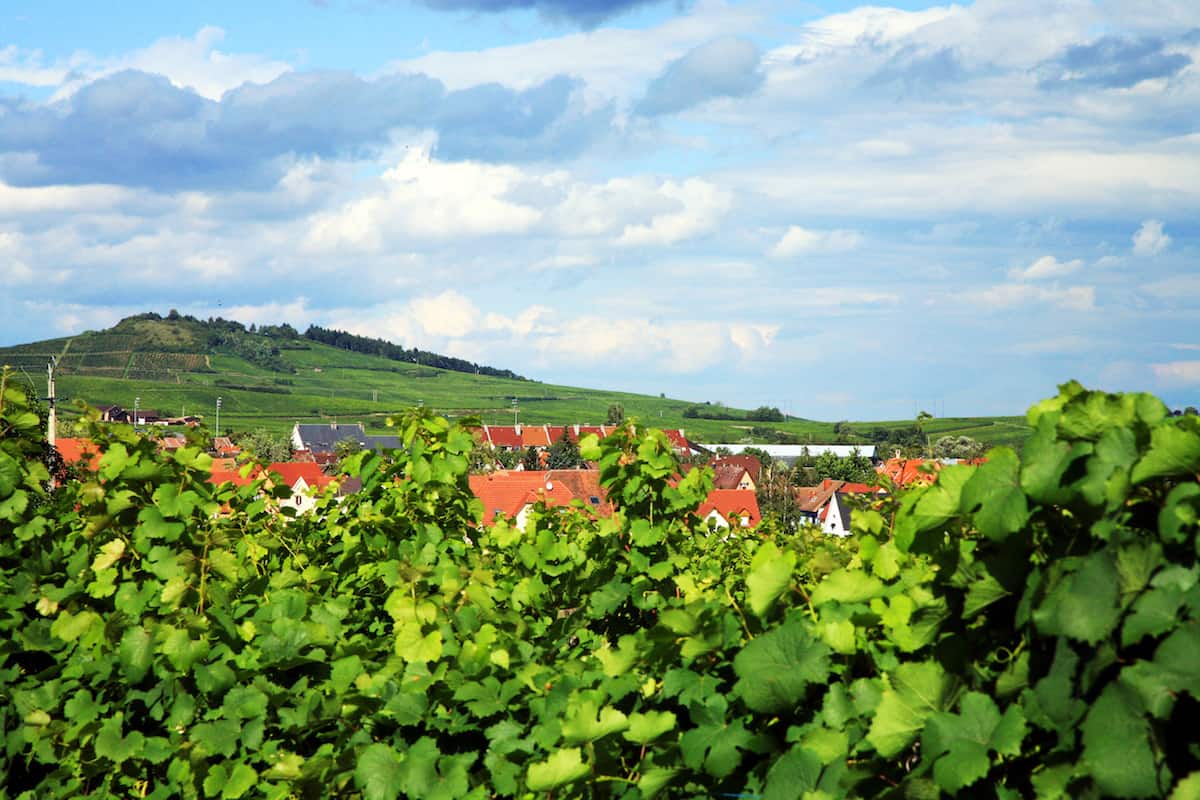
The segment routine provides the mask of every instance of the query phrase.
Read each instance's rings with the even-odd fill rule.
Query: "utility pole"
[[[138,430],[139,416],[138,411],[140,403],[140,396],[135,396],[134,404],[134,408],[133,427],[135,431]]]
[[[54,447],[56,443],[56,398],[55,375],[56,359],[52,356],[47,365],[48,381],[47,401],[48,403],[48,421],[47,440],[50,446]]]
[[[512,404],[514,416],[514,428],[517,424],[518,406],[518,397],[513,397]]]
[[[220,430],[220,412],[222,404],[222,397],[218,396],[216,400],[216,431],[214,435],[219,436],[221,435]]]

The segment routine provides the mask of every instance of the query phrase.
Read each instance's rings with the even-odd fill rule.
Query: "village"
[[[759,500],[767,479],[763,460],[786,468],[799,459],[824,456],[869,460],[876,479],[853,481],[826,477],[809,486],[787,486],[794,513],[790,526],[809,525],[835,536],[849,536],[855,506],[915,482],[931,483],[942,465],[963,460],[901,457],[879,458],[876,448],[829,444],[754,446],[691,441],[683,429],[663,429],[662,433],[676,454],[682,474],[698,466],[709,466],[713,473],[713,488],[695,513],[709,531],[751,531],[759,527],[765,516]],[[562,509],[575,507],[599,518],[614,514],[595,465],[578,458],[578,441],[589,433],[603,439],[618,428],[614,425],[482,425],[472,429],[480,455],[469,476],[470,489],[483,506],[482,524],[489,525],[502,517],[523,528],[531,510],[538,506]],[[368,434],[362,422],[296,423],[290,435],[291,458],[260,464],[228,436],[207,437],[212,483],[247,486],[261,480],[265,491],[285,486],[290,494],[281,504],[300,514],[311,512],[324,491],[339,499],[359,491],[362,482],[338,469],[345,455],[364,449],[385,452],[402,446],[398,436]],[[98,406],[101,422],[138,426],[151,433],[161,451],[171,452],[187,445],[189,440],[176,427],[198,428],[199,417],[165,417],[147,408],[132,412],[117,406]],[[91,471],[98,469],[100,452],[88,438],[60,437],[53,443],[68,468]],[[567,469],[552,456],[556,447],[565,447],[576,454]]]

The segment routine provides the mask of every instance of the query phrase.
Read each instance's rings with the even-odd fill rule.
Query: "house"
[[[503,470],[486,474],[469,476],[471,490],[484,505],[483,524],[488,525],[493,523],[497,515],[502,515],[514,521],[518,527],[524,527],[529,509],[539,503],[544,503],[549,506],[567,506],[575,496],[563,482],[555,480],[544,471],[507,471]]]
[[[735,489],[755,491],[757,487],[757,481],[761,473],[761,465],[757,458],[750,456],[731,456],[713,459],[710,463],[714,472],[714,487],[718,489]]]
[[[316,454],[334,454],[339,443],[345,441],[355,441],[362,449],[396,449],[400,447],[400,440],[398,436],[382,435],[367,435],[361,422],[349,424],[336,422],[324,424],[304,424],[296,422],[292,434],[292,450],[306,450]]]
[[[850,528],[850,518],[852,509],[845,503],[845,496],[850,495],[882,495],[887,493],[882,488],[861,483],[854,483],[826,478],[818,487],[796,487],[795,496],[801,515],[811,524],[820,525],[825,532],[840,535],[848,535]]]
[[[499,513],[515,521],[518,526],[523,526],[530,508],[540,502],[552,507],[564,507],[577,500],[594,515],[600,517],[611,516],[613,509],[599,483],[598,472],[583,470],[559,470],[513,471],[500,470],[482,475],[469,475],[471,490],[484,506],[483,524],[491,524]]]
[[[100,420],[104,422],[128,422],[130,418],[130,414],[123,407],[116,405],[99,405],[95,407],[100,413]]]
[[[160,424],[162,416],[159,412],[148,409],[136,409],[129,417],[128,421],[135,425],[139,425]]]
[[[761,515],[755,492],[751,490],[735,489],[713,489],[696,511],[697,516],[712,529],[725,528],[755,528],[761,521]]]
[[[318,464],[311,462],[275,462],[264,468],[270,484],[286,486],[292,490],[292,496],[286,502],[299,513],[304,513],[314,508],[316,500],[314,493],[329,485],[334,479],[324,474]]]

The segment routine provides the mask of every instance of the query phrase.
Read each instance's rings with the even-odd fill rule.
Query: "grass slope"
[[[387,416],[419,403],[451,416],[474,415],[491,424],[513,424],[512,397],[518,397],[520,423],[603,423],[610,403],[620,403],[628,416],[658,427],[682,428],[696,441],[750,442],[755,425],[821,442],[834,442],[833,423],[797,419],[773,423],[685,418],[683,413],[693,401],[507,379],[438,369],[346,351],[304,339],[285,341],[254,337],[279,347],[278,359],[293,372],[279,372],[209,345],[204,328],[187,321],[129,319],[108,330],[0,349],[0,363],[22,368],[42,394],[47,357],[60,357],[58,392],[66,400],[131,407],[138,396],[141,407],[170,415],[197,414],[213,422],[216,397],[222,397],[221,428],[289,431],[294,422],[322,419],[364,423],[369,430],[383,430]],[[924,427],[929,436],[966,435],[987,443],[1020,446],[1030,431],[1021,416],[930,419]],[[873,428],[906,428],[912,420],[853,423],[855,431],[864,435]]]

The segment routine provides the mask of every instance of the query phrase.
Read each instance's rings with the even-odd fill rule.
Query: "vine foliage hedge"
[[[948,467],[932,486],[903,491],[855,516],[855,536],[832,541],[806,530],[724,540],[706,535],[692,512],[712,484],[705,470],[678,480],[669,442],[629,424],[609,439],[582,443],[620,512],[612,520],[542,508],[520,529],[505,522],[484,530],[465,476],[472,435],[422,411],[395,421],[405,447],[389,459],[363,451],[350,460],[364,490],[340,504],[326,496],[311,515],[292,519],[264,487],[210,486],[207,457],[192,446],[166,456],[130,433],[92,429],[103,450],[98,472],[48,491],[37,416],[19,389],[0,387],[0,796],[16,798],[143,797],[289,798],[692,797],[834,798],[839,797],[1200,797],[1200,621],[1196,534],[1200,503],[1200,429],[1195,418],[1172,418],[1153,396],[1096,394],[1072,383],[1028,413],[1035,432],[1021,459],[999,447],[982,467]]]

